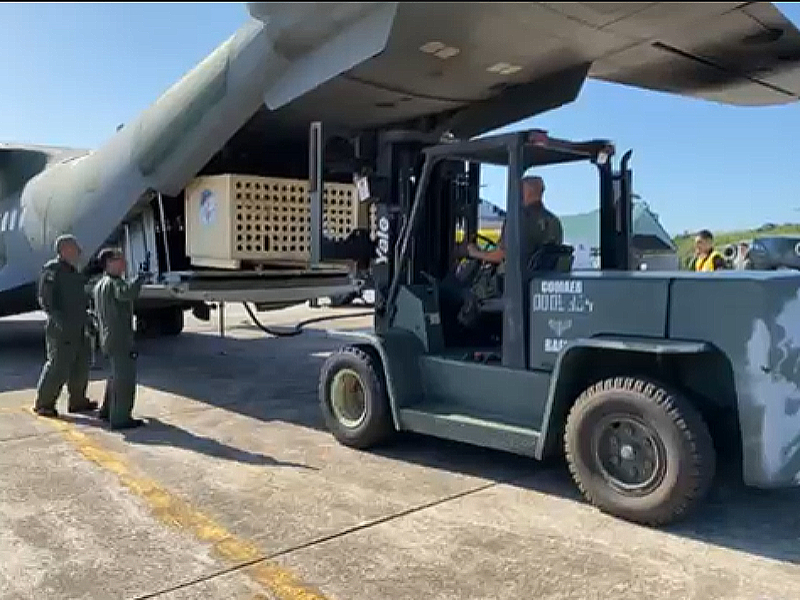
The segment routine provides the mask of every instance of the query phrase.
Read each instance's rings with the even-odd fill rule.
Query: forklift
[[[775,414],[757,394],[770,356],[753,358],[751,323],[765,317],[768,330],[783,317],[775,310],[796,296],[799,282],[776,274],[764,282],[751,273],[700,274],[635,271],[631,249],[631,151],[614,168],[615,146],[607,140],[575,142],[554,138],[537,129],[460,141],[449,139],[426,145],[422,135],[398,135],[384,143],[377,169],[359,183],[363,198],[377,199],[378,235],[373,263],[376,299],[373,332],[336,332],[348,338],[347,345],[328,357],[320,370],[319,399],[326,426],[341,444],[362,450],[388,442],[397,432],[408,431],[543,459],[564,456],[575,482],[587,501],[605,513],[648,526],[662,526],[685,517],[703,500],[714,480],[719,444],[734,432],[742,453],[745,483],[760,487],[791,486],[800,482],[800,452],[794,435],[780,437],[780,424],[766,423],[764,414]],[[593,163],[599,176],[600,270],[572,271],[572,248],[564,245],[528,249],[521,225],[521,179],[530,168],[581,161]],[[456,319],[470,283],[457,280],[466,260],[456,239],[477,240],[480,165],[502,165],[508,171],[504,271],[499,295],[478,301],[480,316],[471,330]],[[738,292],[750,298],[736,301],[743,323],[719,323],[718,298]],[[795,383],[798,375],[786,372],[784,377]],[[451,293],[460,282],[461,293]]]

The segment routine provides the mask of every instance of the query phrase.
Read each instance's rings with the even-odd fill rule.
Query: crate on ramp
[[[310,229],[311,205],[308,180],[230,174],[196,177],[186,188],[185,196],[186,214],[186,239],[187,253],[193,266],[223,269],[239,269],[248,264],[259,266],[306,266],[310,259],[311,234]],[[369,216],[359,205],[355,185],[326,182],[323,189],[323,235],[332,240],[343,240],[358,227],[368,227]]]

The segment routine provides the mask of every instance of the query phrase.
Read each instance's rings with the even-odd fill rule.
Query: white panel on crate
[[[187,239],[187,251],[194,265],[235,268],[245,261],[260,263],[307,263],[310,258],[310,196],[306,180],[232,175],[196,178],[186,189]],[[359,224],[359,208],[354,184],[325,183],[323,198],[323,233],[333,239],[345,239]]]

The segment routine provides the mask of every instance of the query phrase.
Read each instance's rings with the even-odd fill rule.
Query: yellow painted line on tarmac
[[[28,404],[24,404],[7,406],[0,407],[0,414],[10,414],[19,413],[20,411],[24,411],[29,413],[35,416],[35,413],[33,413],[33,402]]]
[[[189,532],[200,541],[211,544],[215,552],[224,560],[235,563],[240,563],[259,560],[264,553],[255,545],[234,535],[212,519],[196,510],[187,503],[173,495],[156,482],[136,475],[132,472],[123,456],[115,452],[103,448],[95,438],[81,432],[71,424],[53,419],[45,419],[59,430],[81,455],[102,468],[115,474],[122,484],[146,503],[155,517],[165,524]],[[327,600],[325,596],[305,584],[290,571],[274,563],[260,562],[242,569],[247,575],[282,600]]]

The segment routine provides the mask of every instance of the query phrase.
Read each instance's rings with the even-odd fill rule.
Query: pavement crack
[[[490,482],[478,486],[424,503],[349,527],[335,533],[317,537],[303,543],[298,544],[258,557],[245,561],[229,567],[172,587],[155,592],[135,597],[131,600],[148,600],[218,578],[230,574],[262,565],[281,557],[356,533],[414,514],[472,495],[485,491],[499,485],[504,482]],[[319,596],[297,596],[298,600],[311,600]]]
[[[44,433],[36,433],[21,435],[13,437],[0,440],[0,445],[4,444],[22,441],[26,441],[34,439],[46,438],[58,436],[58,432],[46,432]]]
[[[372,528],[385,523],[401,518],[481,492],[497,486],[499,482],[491,482],[453,494],[394,513],[353,526],[336,533],[318,537],[304,543],[289,547],[266,556],[263,560],[270,560],[305,549],[338,539],[348,535]]]

